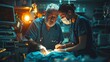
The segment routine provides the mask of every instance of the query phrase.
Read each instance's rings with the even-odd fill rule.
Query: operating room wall
[[[76,6],[76,11],[78,7],[79,4],[80,6],[80,11],[82,11],[85,7],[85,10],[84,15],[90,19],[94,18],[93,17],[94,11],[96,8],[103,8],[104,2],[74,2],[74,3]]]

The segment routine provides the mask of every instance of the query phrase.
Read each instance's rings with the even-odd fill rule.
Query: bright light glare
[[[23,13],[22,15],[22,19],[23,23],[27,23],[25,24],[30,23],[31,18],[29,13]]]
[[[29,15],[25,15],[24,18],[25,21],[29,21],[30,19]]]

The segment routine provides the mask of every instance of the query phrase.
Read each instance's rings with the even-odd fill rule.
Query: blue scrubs
[[[78,16],[78,18],[74,24],[72,24],[73,30],[73,39],[75,44],[78,44],[79,42],[78,37],[83,35],[87,35],[87,37],[86,48],[75,52],[76,54],[76,56],[82,54],[80,55],[86,54],[92,56],[94,55],[95,57],[94,44],[94,43],[92,39],[92,32],[91,27],[89,21],[85,18],[81,16]]]
[[[29,38],[31,38],[37,42],[42,44],[43,45],[48,49],[54,49],[55,45],[63,41],[64,38],[63,37],[62,31],[60,26],[57,22],[52,28],[51,26],[50,30],[47,30],[46,25],[44,22],[44,19],[42,18],[38,18],[34,21],[33,22],[30,26],[25,36]],[[43,41],[40,41],[41,40]]]

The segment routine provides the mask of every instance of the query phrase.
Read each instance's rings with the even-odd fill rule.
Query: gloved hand
[[[54,49],[54,51],[61,52],[66,52],[66,49]]]
[[[58,45],[55,45],[55,49],[61,49],[65,48],[65,45],[60,44],[56,44]]]
[[[39,45],[39,49],[42,50],[46,50],[46,49],[43,45]]]
[[[46,49],[47,48],[42,45],[39,46],[39,47],[42,54],[47,55],[45,54],[49,54],[48,50]]]

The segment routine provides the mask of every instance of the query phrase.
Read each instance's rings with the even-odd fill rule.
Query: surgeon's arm
[[[86,47],[86,43],[87,39],[86,41],[87,36],[85,35],[81,35],[83,36],[79,36],[79,43],[76,45],[72,45],[69,47],[61,48],[65,46],[63,45],[58,45],[59,48],[56,47],[56,50],[62,52],[63,52],[76,51],[84,49]],[[68,45],[69,45],[69,44],[68,43]]]
[[[79,43],[78,44],[68,48],[66,48],[66,51],[75,51],[84,49],[86,46],[87,39],[86,41],[87,37],[87,35],[81,35],[83,36],[79,36]]]

